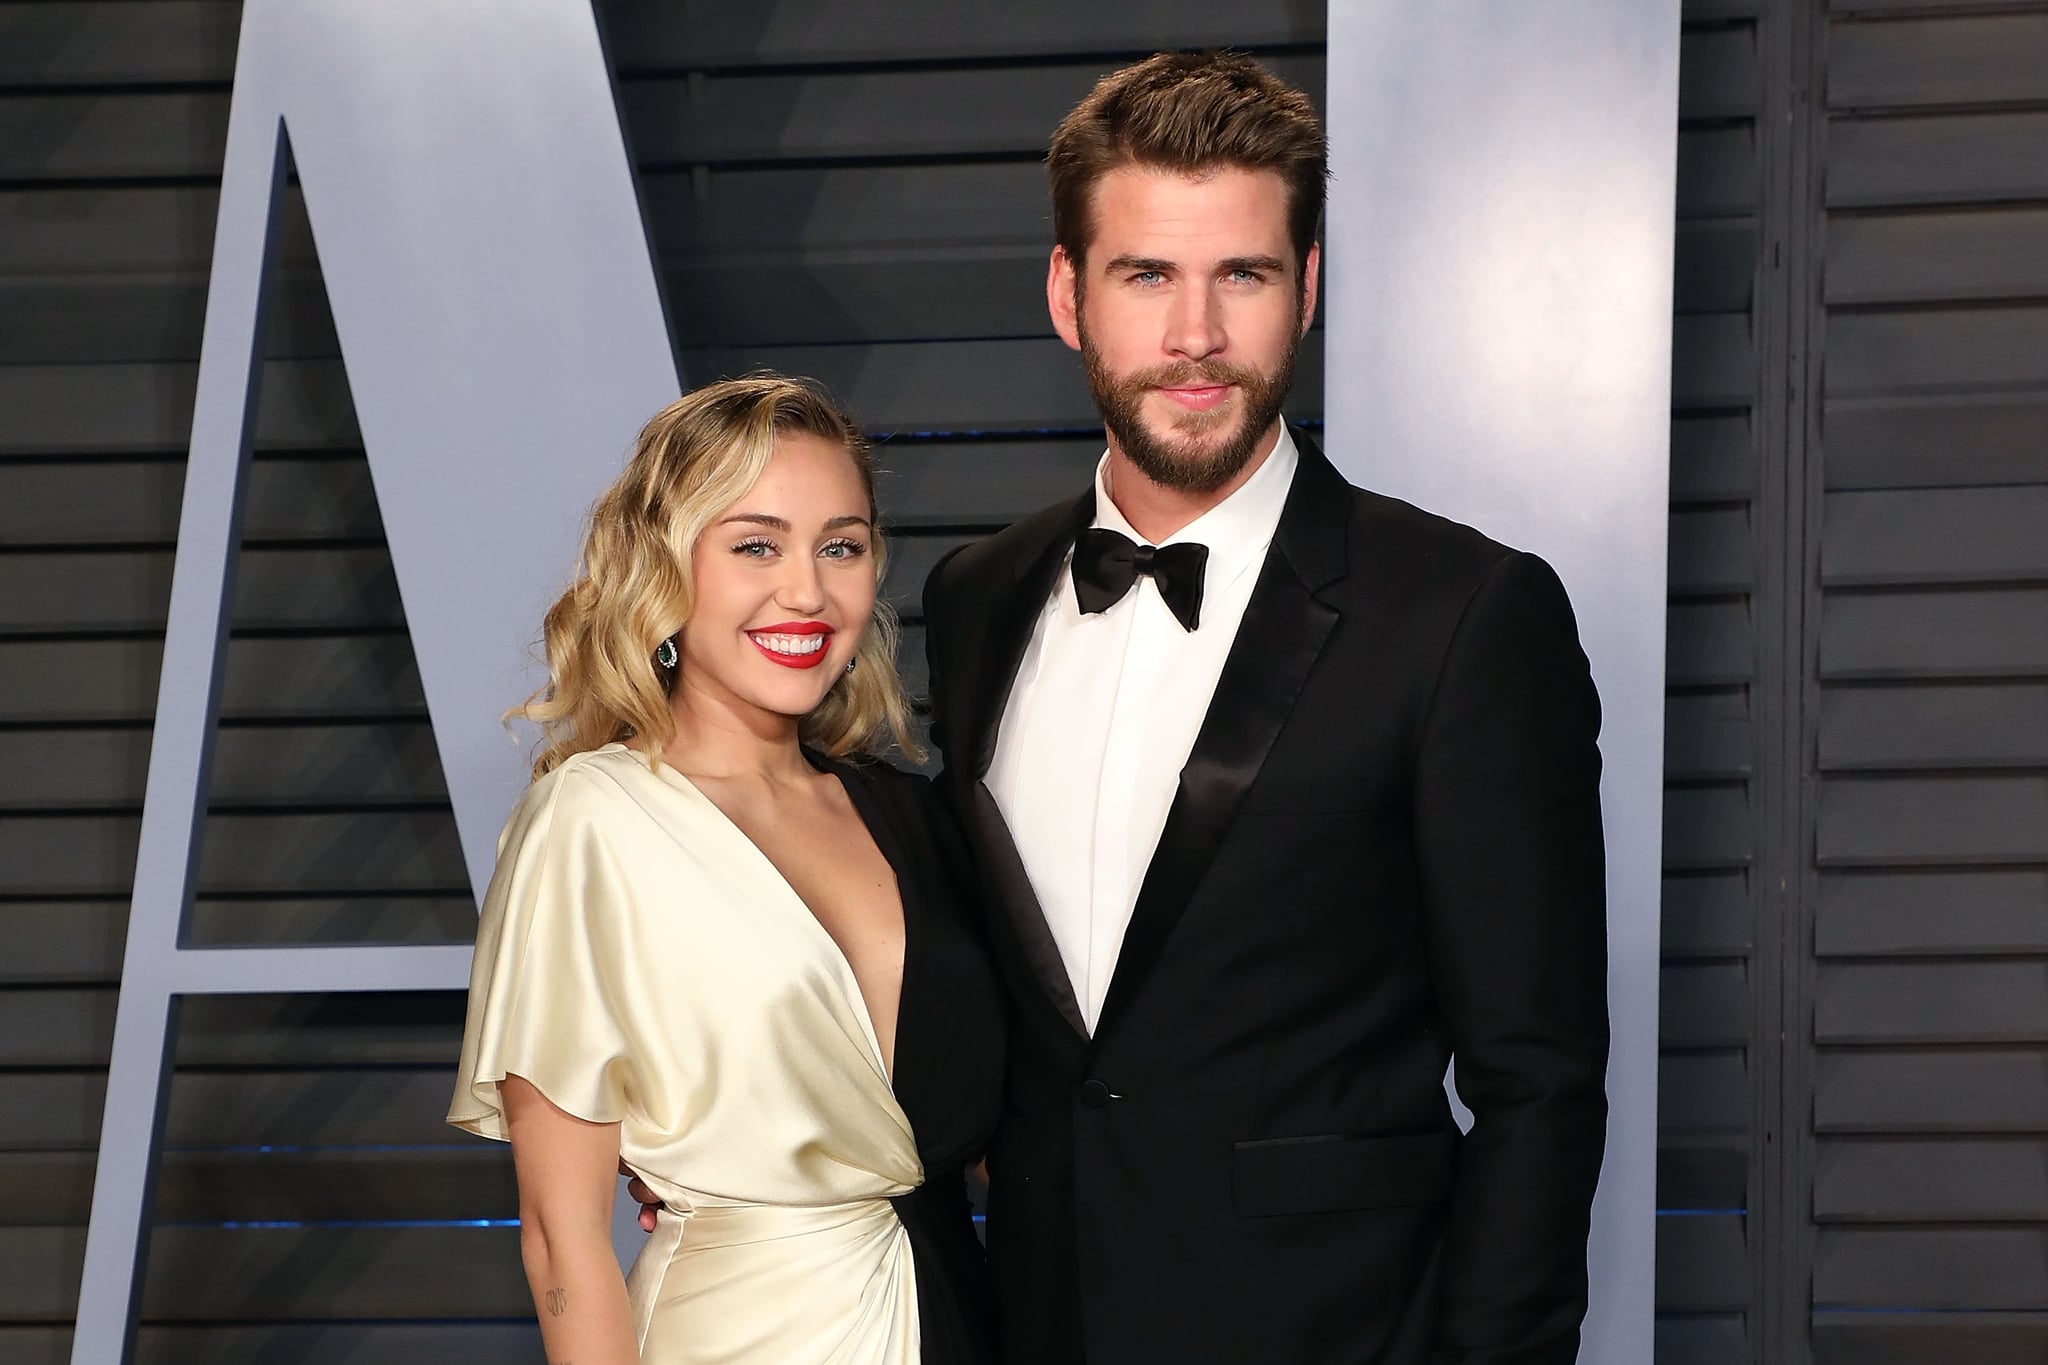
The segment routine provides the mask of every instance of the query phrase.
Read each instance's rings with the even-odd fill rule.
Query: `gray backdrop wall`
[[[2048,643],[2048,48],[2048,5],[1691,0],[1681,67],[1664,865],[1656,1358],[1661,1362],[2032,1363],[2048,1349]],[[61,1362],[68,1343],[151,719],[238,11],[225,0],[0,3],[0,762],[0,1360]],[[1321,92],[1323,6],[1271,3],[904,7],[785,0],[706,8],[604,7],[644,201],[693,377],[762,360],[821,371],[884,433],[907,586],[940,549],[1072,488],[1095,454],[1084,387],[1042,320],[1043,191],[1035,157],[1053,120],[1101,71],[1165,43],[1237,42]],[[504,1159],[440,1126],[461,1015],[449,996],[218,1000],[184,1014],[144,1315],[146,1361],[467,1361],[531,1349]],[[195,922],[203,942],[461,941],[473,922],[468,887],[310,238],[296,217],[284,241]],[[330,851],[313,865],[274,856],[290,840]]]

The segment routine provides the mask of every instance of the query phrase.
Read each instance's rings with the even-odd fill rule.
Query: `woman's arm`
[[[548,1365],[638,1365],[639,1355],[622,1276],[611,1245],[609,1228],[620,1141],[620,1124],[586,1122],[559,1109],[525,1079],[508,1075],[500,1085],[518,1181],[522,1258],[536,1305]]]

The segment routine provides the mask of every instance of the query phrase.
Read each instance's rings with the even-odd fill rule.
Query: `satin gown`
[[[621,1125],[622,1158],[663,1200],[657,1226],[627,1277],[642,1361],[663,1365],[976,1365],[993,1360],[988,1287],[966,1200],[961,1168],[983,1150],[998,1110],[1003,1026],[999,990],[964,900],[965,864],[929,783],[882,765],[811,761],[837,776],[896,875],[905,915],[906,946],[893,1079],[853,972],[834,940],[745,834],[681,774],[616,744],[573,757],[532,785],[509,819],[480,922],[452,1123],[491,1139],[507,1138],[498,1082],[516,1073],[573,1116]]]

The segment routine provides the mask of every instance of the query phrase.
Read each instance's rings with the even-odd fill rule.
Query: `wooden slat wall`
[[[0,802],[0,917],[28,949],[0,960],[0,1360],[62,1361],[79,1271],[193,395],[238,6],[213,0],[122,0],[116,3],[0,3],[0,482],[0,755],[16,779]],[[1040,149],[1054,121],[1102,71],[1162,44],[1249,46],[1320,95],[1322,13],[1233,3],[952,7],[943,14],[786,1],[774,7],[609,5],[603,14],[687,372],[698,381],[764,364],[819,374],[879,436],[896,539],[889,588],[912,612],[905,664],[921,688],[915,589],[938,554],[1082,484],[1101,442],[1077,364],[1050,334],[1039,290],[1046,233]],[[517,1253],[513,1189],[503,1151],[441,1125],[459,1035],[460,999],[428,995],[196,1000],[184,1009],[141,1336],[144,1361],[474,1361],[536,1354]],[[467,886],[310,234],[294,193],[282,249],[195,930],[202,942],[458,940],[473,926]],[[1320,418],[1320,334],[1308,346],[1297,416]]]
[[[1805,953],[1762,917],[1763,771],[1812,756],[1815,945],[1812,1064],[1815,1358],[1829,1363],[2038,1360],[2048,1348],[2042,1135],[2048,1131],[2048,556],[2048,276],[2047,5],[1838,2],[1828,36],[1825,453],[1809,638],[1819,672],[1791,753],[1761,715],[1763,641],[1787,626],[1760,576],[1784,506],[1759,475],[1787,398],[1760,335],[1765,271],[1767,44],[1785,42],[1794,0],[1691,0],[1685,10],[1678,211],[1658,1304],[1660,1365],[1759,1360],[1756,1220],[1805,1221],[1758,1172],[1779,1040],[1758,1034],[1759,951]],[[0,1360],[61,1361],[69,1336],[174,541],[238,7],[229,0],[0,1],[0,736],[0,917],[17,949],[0,960]],[[693,381],[769,363],[821,375],[880,436],[913,681],[920,661],[915,586],[943,550],[1080,486],[1100,446],[1084,384],[1042,317],[1043,136],[1099,72],[1160,45],[1244,45],[1320,96],[1322,7],[1205,1],[857,7],[820,0],[690,8],[615,0],[602,8],[680,349]],[[433,995],[195,1001],[184,1012],[143,1338],[147,1361],[469,1361],[532,1351],[504,1156],[441,1127],[460,1002]],[[281,265],[196,930],[205,942],[447,940],[469,933],[468,893],[310,237],[294,196]],[[1294,415],[1320,418],[1320,334],[1312,337]]]
[[[1755,506],[1758,490],[1758,362],[1753,339],[1760,207],[1758,4],[1692,4],[1683,11],[1681,63],[1667,696],[1656,1351],[1660,1365],[1715,1365],[1746,1360],[1753,1285],[1746,1213],[1752,1198],[1754,1134],[1749,980],[1756,915],[1754,887],[1757,641]]]
[[[1827,28],[1822,502],[1811,647],[1817,668],[1808,720],[1816,799],[1811,838],[1817,975],[1813,1014],[1813,1357],[1826,1365],[2004,1364],[2048,1359],[2048,913],[2048,307],[2048,5],[1963,6],[1836,0]]]

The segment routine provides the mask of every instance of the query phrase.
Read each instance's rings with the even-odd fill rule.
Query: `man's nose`
[[[1200,360],[1223,349],[1226,344],[1221,312],[1211,290],[1205,286],[1179,291],[1169,315],[1165,346],[1171,353],[1193,360]]]

